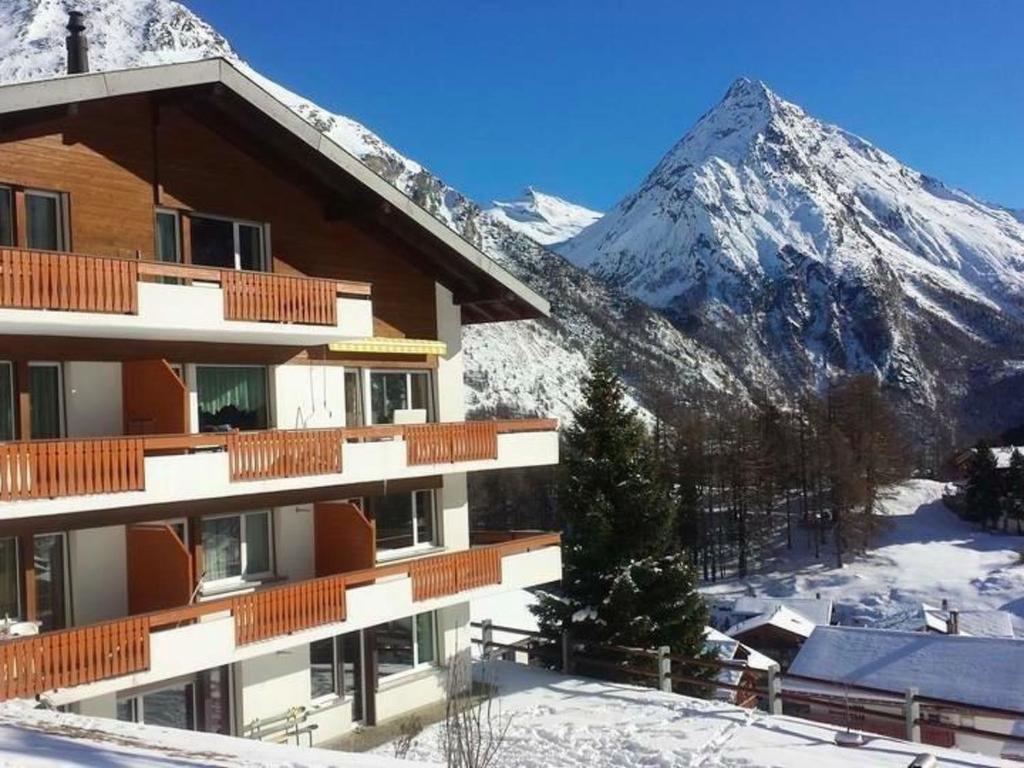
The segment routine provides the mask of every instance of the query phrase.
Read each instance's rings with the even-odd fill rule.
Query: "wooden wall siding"
[[[376,537],[374,521],[368,520],[359,507],[351,502],[322,502],[314,504],[314,536],[315,572],[317,576],[325,576],[374,567],[376,560]]]
[[[344,432],[341,428],[316,430],[274,430],[227,433],[227,447],[229,455],[231,481],[238,481],[340,473],[342,469],[342,444]]]
[[[334,576],[264,590],[233,598],[231,607],[235,622],[236,644],[240,646],[331,623],[344,621],[346,617],[346,586],[343,578]]]
[[[467,590],[502,583],[501,554],[499,547],[486,547],[411,561],[409,570],[412,583],[413,601],[420,601],[457,594]]]
[[[0,644],[0,699],[29,698],[52,689],[70,687],[147,670],[150,665],[150,625],[148,617],[137,617],[44,634],[38,636]]]
[[[335,284],[329,281],[259,273],[223,270],[221,282],[224,292],[225,320],[288,323],[328,326],[337,326],[337,293]]]
[[[171,528],[165,524],[129,525],[126,529],[128,604],[129,613],[135,614],[186,605],[191,602],[193,584],[192,579],[193,570],[191,554]]]
[[[143,441],[139,438],[97,438],[88,439],[28,441],[0,443],[0,501],[47,498],[141,490],[145,489]]]
[[[190,426],[189,398],[188,389],[165,360],[147,360],[143,361],[127,361],[122,364],[122,374],[124,421],[127,432],[132,435],[155,434],[183,434],[189,432]]]
[[[414,425],[409,425],[404,428],[407,451],[407,463],[412,466],[419,465],[493,459],[497,459],[497,423],[493,421],[480,421]]]
[[[5,248],[0,248],[0,306],[9,308],[78,311],[115,314],[138,314],[138,294],[137,289],[138,267],[135,261],[115,259],[97,259],[86,256]]]

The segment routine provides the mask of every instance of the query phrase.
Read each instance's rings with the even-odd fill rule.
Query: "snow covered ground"
[[[24,768],[114,768],[184,768],[188,766],[214,766],[260,768],[409,768],[411,764],[385,755],[354,754],[275,744],[251,740],[46,711],[21,708],[18,703],[9,703],[0,709],[0,766]]]
[[[840,623],[866,625],[887,623],[905,612],[919,610],[921,601],[937,605],[946,597],[953,609],[1003,609],[1024,618],[1024,565],[1019,564],[1024,537],[982,531],[957,518],[941,501],[943,483],[914,479],[897,487],[881,506],[888,522],[870,553],[852,558],[842,570],[809,561],[803,541],[795,537],[794,555],[772,564],[771,570],[740,581],[733,579],[707,586],[704,592],[712,597],[739,596],[752,586],[759,595],[812,597],[818,592],[835,600]]]
[[[496,662],[479,668],[500,687],[502,712],[512,718],[505,746],[495,768],[666,768],[674,766],[730,768],[760,766],[776,768],[905,768],[922,750],[934,753],[943,767],[1011,765],[991,758],[875,737],[858,750],[834,746],[835,728],[788,717],[772,717],[719,702],[707,701],[631,686],[577,678],[504,662]],[[439,761],[437,726],[426,729],[416,740],[409,754],[410,759]]]

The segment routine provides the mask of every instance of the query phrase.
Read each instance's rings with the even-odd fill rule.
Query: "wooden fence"
[[[405,427],[404,432],[407,449],[407,461],[410,466],[492,459],[497,459],[497,423],[493,421],[481,421],[477,422],[457,422],[411,425]]]
[[[342,447],[344,429],[321,429],[317,430],[271,430],[227,433],[227,447],[229,458],[231,481],[253,480],[340,473],[342,469]]]
[[[150,664],[150,624],[147,616],[127,618],[99,624],[53,632],[0,644],[0,699],[29,697],[47,690],[80,685],[148,669]]]
[[[331,623],[344,621],[346,617],[346,582],[344,576],[330,576],[303,582],[276,587],[233,598],[231,608],[235,621],[236,645],[244,645]]]
[[[138,437],[59,440],[47,440],[0,443],[0,501],[6,501],[143,490],[145,486],[144,471],[144,440]]]
[[[337,325],[337,292],[335,284],[329,280],[233,270],[222,270],[221,281],[224,293],[225,320],[289,323],[330,326]]]
[[[467,590],[500,583],[502,578],[501,561],[501,551],[496,547],[481,547],[460,552],[415,560],[410,563],[409,571],[412,581],[413,601],[419,601],[457,594]]]
[[[63,253],[0,248],[0,306],[19,309],[37,309],[81,311],[116,314],[136,314],[138,310],[137,288],[138,270],[136,261],[113,259],[103,259]]]

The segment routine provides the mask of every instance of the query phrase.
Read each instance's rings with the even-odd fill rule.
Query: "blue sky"
[[[637,185],[667,149],[741,76],[763,79],[775,91],[819,117],[858,133],[912,166],[993,202],[1024,209],[1024,3],[1013,0],[866,0],[665,2],[449,0],[445,2],[340,0],[184,0],[228,38],[243,57],[262,72],[328,108],[353,117],[478,201],[512,197],[527,184],[604,210]]]

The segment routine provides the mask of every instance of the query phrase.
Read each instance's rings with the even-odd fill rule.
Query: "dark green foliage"
[[[1000,489],[996,458],[989,444],[984,441],[979,441],[969,462],[967,484],[965,495],[965,509],[969,519],[987,525],[996,521],[1000,513]]]
[[[1022,533],[1022,521],[1024,521],[1024,455],[1016,448],[1011,455],[1010,464],[1004,480],[1004,510],[1007,520],[1011,519],[1015,520],[1018,534]]]

